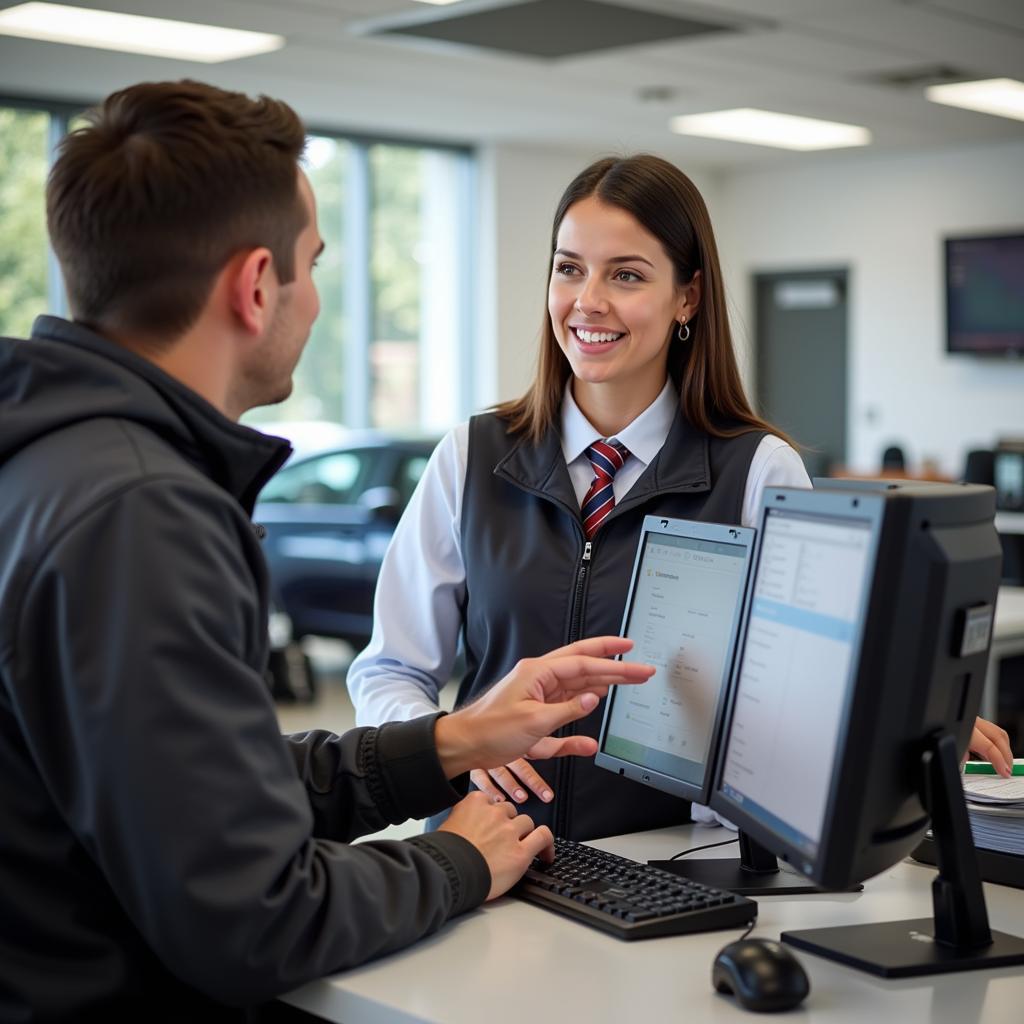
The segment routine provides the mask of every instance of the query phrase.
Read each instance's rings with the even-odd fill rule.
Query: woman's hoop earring
[[[690,329],[685,320],[678,323],[677,336],[680,341],[684,343],[688,341],[690,337]]]

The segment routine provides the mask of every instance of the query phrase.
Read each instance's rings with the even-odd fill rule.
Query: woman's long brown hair
[[[662,244],[673,264],[677,283],[689,283],[698,269],[702,275],[702,298],[685,343],[679,340],[673,323],[668,359],[668,370],[679,391],[683,412],[689,422],[712,436],[729,437],[756,430],[765,430],[793,443],[783,432],[755,414],[746,397],[738,369],[726,309],[721,270],[707,207],[693,182],[675,166],[658,157],[644,154],[625,158],[603,158],[585,169],[568,186],[555,211],[550,251],[553,257],[561,224],[571,205],[591,196],[628,212]],[[551,321],[545,309],[537,371],[529,389],[521,398],[496,405],[494,412],[508,421],[509,434],[524,434],[534,444],[556,423],[571,369],[556,340]]]

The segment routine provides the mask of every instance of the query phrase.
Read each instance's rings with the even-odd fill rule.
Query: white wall
[[[617,150],[586,151],[499,145],[480,149],[479,298],[479,320],[474,347],[475,402],[477,410],[496,401],[517,397],[525,391],[534,373],[541,322],[545,314],[551,224],[557,202],[570,181],[592,161]],[[704,170],[687,168],[715,216],[716,182]]]
[[[990,446],[999,435],[1024,435],[1024,364],[945,355],[944,292],[941,239],[948,235],[1024,228],[1024,143],[873,158],[865,153],[819,159],[781,169],[732,173],[721,178],[714,216],[739,342],[747,346],[754,324],[752,273],[844,265],[850,269],[849,382],[848,432],[851,464],[863,470],[877,469],[882,450],[888,443],[903,443],[912,461],[933,456],[947,473],[959,475],[966,450]]]

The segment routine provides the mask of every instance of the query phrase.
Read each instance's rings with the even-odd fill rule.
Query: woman
[[[438,690],[450,676],[462,636],[467,664],[456,702],[462,705],[506,673],[516,661],[586,636],[618,633],[641,523],[645,514],[755,526],[765,486],[811,486],[800,458],[782,433],[754,414],[743,392],[727,318],[720,267],[707,209],[694,184],[673,165],[651,155],[599,160],[576,177],[559,201],[553,225],[548,303],[536,376],[526,395],[462,424],[442,439],[394,536],[377,585],[374,637],[349,670],[349,687],[361,725],[414,717],[437,710]],[[680,801],[597,768],[590,762],[568,759],[473,772],[473,782],[498,799],[505,793],[561,836],[583,839],[679,824]],[[603,706],[575,727],[589,736],[598,735]]]

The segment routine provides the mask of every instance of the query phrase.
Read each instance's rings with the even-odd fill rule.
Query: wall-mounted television
[[[947,352],[1024,357],[1024,230],[1020,233],[945,239]]]

